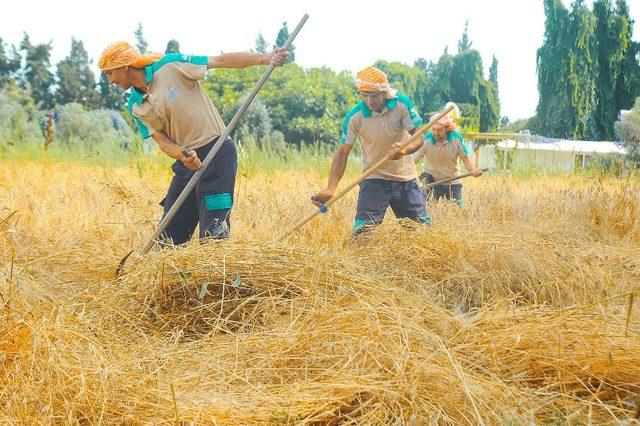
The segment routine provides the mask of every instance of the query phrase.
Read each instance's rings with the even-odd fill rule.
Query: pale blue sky
[[[283,21],[292,29],[305,12],[311,16],[296,41],[296,62],[305,67],[326,65],[335,70],[345,69],[354,72],[371,64],[377,59],[396,60],[411,64],[418,57],[436,61],[446,46],[454,53],[465,23],[469,19],[469,34],[475,48],[479,49],[487,70],[495,53],[499,61],[499,80],[502,114],[514,119],[530,117],[534,114],[537,103],[536,51],[541,44],[544,30],[543,0],[460,0],[456,1],[408,0],[401,2],[380,1],[290,0],[253,1],[239,0],[222,2],[197,0],[183,3],[178,1],[116,0],[97,2],[23,0],[4,2],[0,20],[0,37],[10,44],[18,44],[26,30],[34,44],[53,40],[53,64],[68,54],[72,36],[81,39],[95,63],[105,45],[112,41],[124,39],[134,42],[133,31],[141,21],[151,50],[163,51],[169,38],[177,38],[184,53],[213,54],[223,51],[246,50],[254,46],[255,38],[260,30],[269,43],[273,41]],[[634,40],[640,40],[640,0],[628,0],[632,18],[635,22]]]

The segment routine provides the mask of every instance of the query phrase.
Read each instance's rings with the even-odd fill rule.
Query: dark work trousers
[[[433,187],[433,195],[435,200],[442,198],[455,201],[457,204],[462,205],[462,184],[445,184],[441,185],[437,185]]]
[[[397,218],[408,218],[418,223],[431,224],[425,209],[425,201],[416,179],[404,182],[381,179],[366,179],[360,185],[354,228],[354,234],[359,234],[382,222],[388,207],[390,207]]]
[[[425,199],[428,201],[432,199],[436,201],[441,198],[454,201],[461,206],[463,205],[462,194],[462,183],[454,184],[446,183],[423,189]],[[431,174],[425,172],[420,175],[420,180],[426,185],[435,182],[435,181]]]
[[[199,235],[201,241],[205,239],[221,239],[228,238],[230,231],[230,213],[233,203],[235,180],[237,169],[237,155],[234,143],[229,137],[223,144],[201,178],[177,212],[165,230],[162,239],[164,243],[182,244],[188,241],[194,233],[196,226],[200,224]],[[163,218],[167,214],[195,172],[185,167],[182,161],[178,160],[171,166],[174,174],[165,198],[160,204],[164,207]],[[195,150],[199,158],[202,162],[215,144],[215,140],[210,143]]]

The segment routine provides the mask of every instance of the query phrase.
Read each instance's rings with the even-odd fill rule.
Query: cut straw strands
[[[595,186],[590,177],[486,177],[465,182],[465,208],[441,202],[428,206],[435,225],[427,228],[389,218],[366,239],[349,242],[356,193],[286,243],[274,243],[294,211],[308,208],[308,195],[323,183],[324,175],[315,171],[262,174],[248,178],[236,203],[232,241],[199,243],[154,252],[129,264],[121,280],[112,279],[112,269],[124,247],[141,245],[153,230],[161,213],[157,205],[169,175],[154,169],[93,169],[83,165],[15,164],[0,170],[1,222],[13,211],[20,211],[0,227],[0,358],[0,424],[64,423],[325,424],[603,424],[631,422],[638,411],[640,332],[636,306],[640,266],[637,182],[606,177]]]
[[[140,318],[153,325],[156,331],[170,331],[177,328],[189,334],[220,332],[245,332],[261,326],[270,318],[278,318],[288,312],[290,300],[304,293],[311,294],[330,289],[339,281],[341,285],[349,285],[350,278],[332,273],[329,265],[321,263],[319,268],[305,260],[311,258],[313,254],[292,246],[253,242],[245,244],[213,241],[205,244],[192,244],[184,248],[169,250],[149,256],[136,265],[130,273],[117,282],[119,290],[113,302],[124,301],[142,310]]]

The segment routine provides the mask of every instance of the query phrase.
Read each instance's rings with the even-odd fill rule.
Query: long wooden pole
[[[438,185],[447,183],[456,180],[472,176],[474,174],[472,173],[468,173],[456,176],[429,183],[424,185],[423,188],[430,188]],[[486,168],[481,169],[482,172],[486,172],[490,169]]]
[[[299,229],[314,218],[319,214],[327,211],[328,207],[329,207],[341,198],[356,186],[365,180],[369,176],[377,170],[384,166],[390,159],[387,155],[362,173],[360,176],[351,182],[337,194],[336,194],[325,203],[316,209],[296,224],[290,232],[293,232]],[[438,121],[447,115],[450,111],[454,109],[454,106],[451,106],[442,112],[434,117],[427,123],[420,127],[418,129],[408,140],[401,144],[400,149],[404,149],[419,138],[420,138]]]

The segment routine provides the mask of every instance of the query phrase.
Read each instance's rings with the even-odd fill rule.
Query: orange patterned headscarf
[[[388,99],[394,98],[397,92],[391,88],[386,74],[377,68],[369,66],[357,73],[355,84],[360,92],[367,91],[381,91],[385,92]]]
[[[163,54],[152,53],[141,55],[138,49],[125,41],[121,41],[110,44],[106,47],[101,56],[98,63],[99,68],[103,71],[107,71],[126,66],[132,66],[138,68],[142,68],[155,62],[162,58]]]

